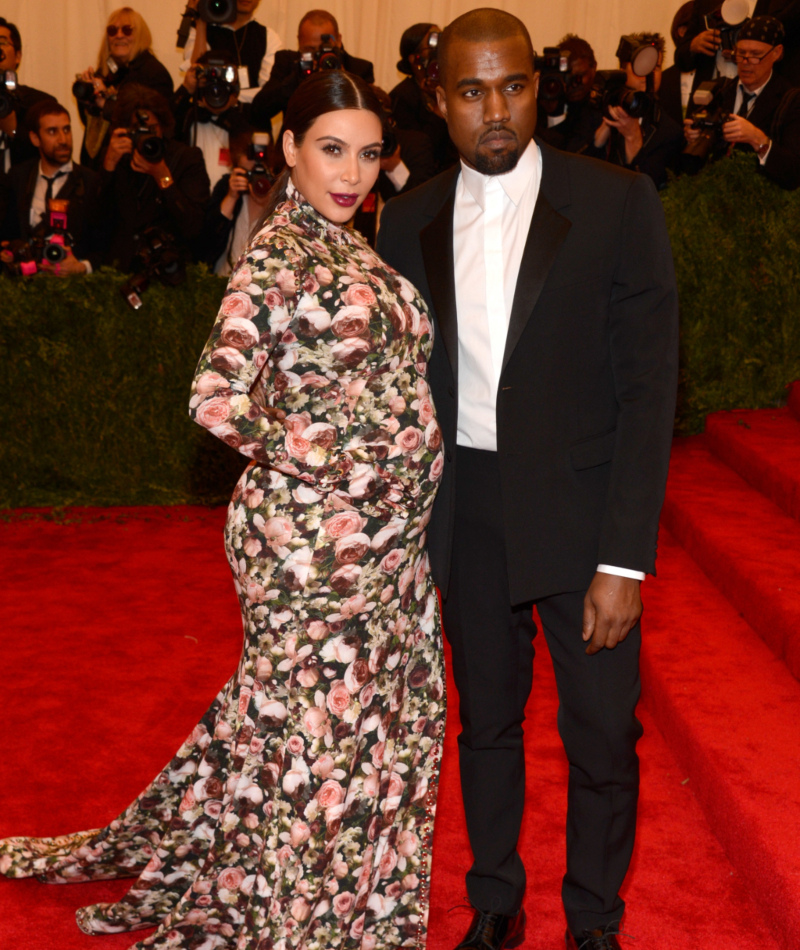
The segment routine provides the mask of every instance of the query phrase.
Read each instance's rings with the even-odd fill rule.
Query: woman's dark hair
[[[290,98],[285,111],[279,146],[282,147],[283,134],[287,131],[292,131],[297,146],[301,145],[306,134],[316,119],[327,113],[344,110],[367,110],[376,115],[383,125],[385,114],[379,100],[373,91],[361,78],[342,70],[327,70],[313,73],[308,79],[304,80]],[[264,211],[253,233],[261,229],[265,221],[285,199],[291,170],[287,165],[279,174],[268,195]]]
[[[111,128],[129,127],[136,111],[140,109],[149,111],[156,118],[165,137],[170,137],[174,130],[174,117],[167,100],[158,91],[138,83],[125,83],[120,89],[113,111],[111,119]]]

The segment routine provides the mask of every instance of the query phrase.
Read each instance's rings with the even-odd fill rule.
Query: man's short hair
[[[627,34],[625,35],[642,45],[650,44],[654,45],[659,54],[663,55],[665,50],[665,41],[663,36],[659,33],[647,32]],[[620,68],[624,68],[625,64],[631,59],[618,56],[618,61]]]
[[[163,95],[151,88],[137,83],[127,83],[121,86],[111,118],[111,127],[115,129],[129,127],[136,111],[141,109],[149,111],[157,120],[164,135],[169,137],[174,129],[174,118],[168,102]]]
[[[4,18],[0,16],[0,27],[5,27],[9,32],[12,45],[16,53],[21,53],[22,49],[21,36],[18,28],[15,24],[8,21]]]
[[[570,53],[571,63],[580,60],[587,60],[591,67],[596,67],[597,63],[593,49],[588,42],[574,34],[569,33],[565,35],[558,44],[559,49]]]
[[[529,32],[522,21],[507,12],[492,8],[480,8],[466,13],[452,21],[440,34],[438,45],[438,59],[441,82],[443,85],[446,72],[449,47],[452,41],[458,39],[472,43],[491,42],[517,37],[523,38],[528,47],[532,65],[534,61],[534,52]]]
[[[305,23],[310,23],[318,26],[329,22],[334,28],[334,35],[339,36],[339,29],[337,20],[332,14],[327,11],[319,9],[315,9],[308,12],[302,17],[298,26],[298,34]]]
[[[30,108],[26,114],[25,123],[29,131],[32,132],[38,136],[40,134],[41,122],[45,116],[62,115],[70,116],[69,111],[54,98],[47,98],[38,102]]]

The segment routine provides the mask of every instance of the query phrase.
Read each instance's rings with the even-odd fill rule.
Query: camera
[[[705,23],[706,29],[719,31],[720,37],[720,48],[725,58],[731,58],[737,41],[739,32],[744,23],[749,17],[749,5],[747,0],[725,0],[720,6],[705,16]]]
[[[146,161],[155,164],[163,160],[165,153],[165,144],[163,138],[152,131],[148,124],[148,115],[140,110],[136,112],[136,125],[125,130],[125,134],[132,139],[133,147]]]
[[[177,286],[186,280],[186,263],[184,255],[175,245],[174,237],[160,227],[151,227],[135,237],[135,245],[136,249],[133,260],[136,273],[126,281],[120,289],[121,294],[132,309],[137,310],[141,308],[143,303],[141,297],[153,280],[157,279],[166,286]]]
[[[16,72],[10,70],[0,73],[0,119],[5,118],[12,113],[18,102],[18,96],[17,92],[18,86]]]
[[[535,69],[540,75],[537,101],[548,115],[557,115],[562,113],[568,98],[568,93],[581,86],[581,78],[570,73],[570,66],[569,62],[570,54],[568,50],[562,50],[556,47],[545,47],[541,56],[535,55]]]
[[[335,43],[335,37],[330,34],[322,34],[321,39],[322,44],[318,50],[309,50],[301,51],[298,63],[301,79],[306,78],[316,71],[325,70],[344,69],[340,56],[340,52]]]
[[[654,42],[642,42],[634,36],[622,35],[616,53],[618,60],[623,63],[630,63],[634,75],[641,77],[649,77],[658,64],[659,56],[659,50]]]
[[[73,84],[72,89],[72,93],[79,104],[89,108],[95,106],[95,91],[93,83],[85,80],[77,79]]]
[[[634,118],[640,118],[646,115],[651,105],[652,98],[646,93],[627,88],[627,74],[622,70],[603,70],[597,72],[590,98],[592,105],[601,110],[604,117],[611,118],[610,107],[620,107],[630,116]]]
[[[413,58],[414,71],[418,82],[424,89],[432,94],[439,83],[439,73],[438,54],[439,32],[430,32],[425,40],[425,46]]]
[[[211,109],[223,109],[227,104],[231,96],[239,92],[239,83],[236,68],[222,56],[215,56],[209,55],[204,66],[197,68],[198,84],[196,98],[203,101]]]
[[[178,30],[176,46],[181,49],[185,48],[191,29],[199,19],[211,25],[229,24],[235,22],[237,15],[237,5],[236,0],[200,0],[197,9],[187,5],[182,15]]]
[[[725,85],[725,79],[701,83],[695,91],[692,98],[695,105],[700,107],[699,111],[690,114],[691,128],[700,130],[700,136],[686,145],[683,154],[693,157],[702,163],[721,139],[723,126],[731,117],[731,113],[721,107],[722,92]]]
[[[263,199],[268,193],[274,182],[274,177],[269,167],[269,135],[265,133],[254,133],[253,140],[247,150],[247,157],[257,163],[246,174],[253,196],[258,199]]]
[[[44,260],[52,264],[58,264],[66,258],[73,241],[67,227],[67,210],[69,202],[65,200],[51,199],[49,216],[38,224],[28,240],[13,240],[1,252],[0,257],[10,273],[27,277],[35,275]]]

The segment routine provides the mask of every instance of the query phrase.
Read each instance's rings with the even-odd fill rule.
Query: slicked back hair
[[[534,54],[530,35],[523,22],[511,14],[495,8],[479,8],[462,15],[451,22],[440,34],[438,46],[438,58],[441,84],[444,85],[448,64],[449,47],[453,40],[458,39],[473,43],[484,43],[520,37],[525,41],[529,49],[532,67],[534,62]]]

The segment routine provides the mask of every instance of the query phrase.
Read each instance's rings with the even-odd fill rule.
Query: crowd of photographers
[[[76,75],[73,91],[83,127],[79,164],[73,160],[73,132],[68,111],[49,94],[18,83],[23,41],[16,26],[0,17],[0,257],[5,274],[85,274],[107,263],[131,274],[123,291],[132,307],[141,307],[141,294],[153,279],[178,284],[189,260],[205,261],[217,274],[229,274],[258,220],[281,159],[271,135],[292,92],[317,69],[345,69],[374,84],[373,64],[346,51],[335,17],[325,10],[310,10],[298,23],[297,50],[284,49],[281,39],[255,16],[260,0],[189,0],[178,30],[178,46],[185,49],[181,83],[175,91],[170,74],[152,53],[150,32],[141,15],[128,6],[113,12],[102,37],[97,63]],[[681,5],[672,24],[675,64],[662,72],[665,44],[660,34],[643,32],[622,36],[616,53],[618,69],[599,70],[590,42],[571,34],[539,54],[538,135],[554,147],[595,157],[648,174],[661,189],[671,174],[693,174],[736,149],[752,153],[754,170],[790,190],[800,183],[800,0],[757,0],[751,17],[749,0],[694,0]],[[388,112],[380,175],[375,195],[361,208],[355,225],[373,239],[380,201],[425,181],[458,160],[436,102],[438,26],[421,22],[403,32],[397,69],[406,77],[388,93],[378,90]]]

